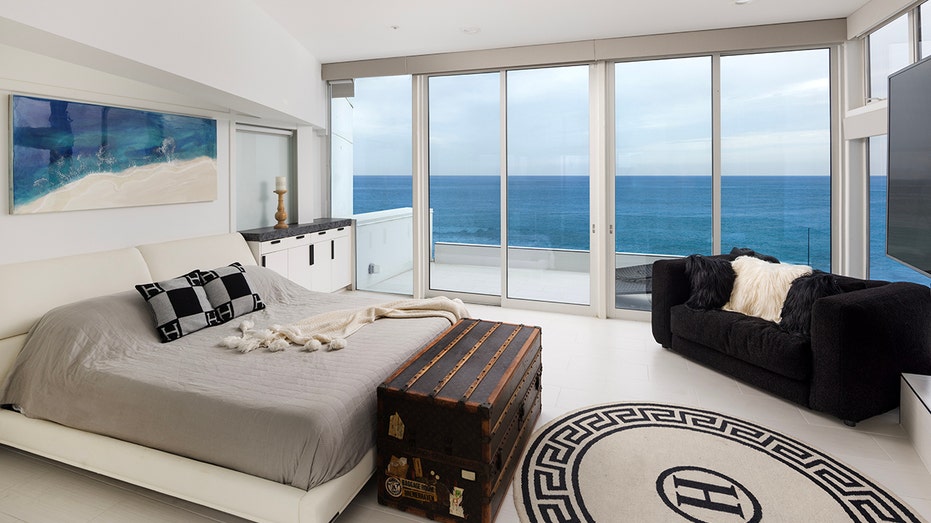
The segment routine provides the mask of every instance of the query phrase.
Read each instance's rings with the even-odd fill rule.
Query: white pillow
[[[781,311],[792,281],[801,276],[811,274],[812,270],[810,266],[768,262],[749,256],[741,256],[731,263],[737,276],[728,303],[724,305],[723,309],[761,318],[779,323],[781,319]]]

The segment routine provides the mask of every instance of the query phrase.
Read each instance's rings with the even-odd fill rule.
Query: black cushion
[[[690,295],[685,304],[690,308],[699,310],[721,308],[729,299],[736,276],[730,261],[723,259],[706,257],[699,254],[695,254],[686,258],[685,263],[686,273],[689,279],[690,287]]]
[[[759,253],[751,249],[747,248],[740,248],[734,247],[730,252],[730,256],[735,258],[741,256],[749,256],[760,259],[766,261],[770,263],[780,263],[778,259],[772,256],[767,255]]]
[[[215,311],[219,322],[225,322],[241,315],[264,309],[265,305],[258,294],[253,291],[252,286],[243,266],[238,261],[232,264],[209,271],[202,271],[201,275],[208,300]]]
[[[812,274],[796,278],[791,285],[782,308],[780,326],[788,332],[809,337],[811,332],[811,315],[814,302],[823,297],[836,295],[843,292],[835,275],[816,270]]]
[[[196,270],[180,277],[160,282],[136,285],[136,289],[147,302],[155,318],[156,329],[163,343],[171,341],[211,325],[216,325],[220,322],[206,295],[200,271]]]
[[[839,275],[835,275],[835,278],[842,292],[849,292],[874,288],[881,287],[888,284],[888,281],[878,280],[866,280]]]

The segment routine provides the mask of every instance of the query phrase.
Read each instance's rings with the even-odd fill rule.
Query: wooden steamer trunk
[[[491,522],[497,513],[540,412],[541,392],[541,330],[534,327],[470,319],[464,319],[451,327],[403,365],[378,388],[377,451],[378,499],[381,504],[444,522]]]

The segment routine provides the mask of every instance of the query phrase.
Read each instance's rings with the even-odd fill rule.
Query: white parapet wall
[[[412,208],[406,207],[354,215],[356,227],[356,289],[369,290],[388,279],[412,270],[413,266],[413,231]]]
[[[508,247],[508,262],[511,268],[521,268],[583,272],[589,272],[589,252],[578,250],[552,249],[529,247]],[[437,242],[434,245],[434,263],[441,264],[485,266],[501,266],[500,246]]]
[[[413,270],[413,208],[406,207],[354,215],[356,227],[356,288],[362,290],[384,290],[380,284]],[[588,273],[590,269],[590,252],[586,250],[552,249],[529,247],[509,247],[508,252],[508,263],[512,269],[532,269]],[[487,267],[498,267],[502,264],[500,246],[443,242],[431,243],[432,262],[438,265],[453,265]],[[644,278],[649,278],[649,266],[655,260],[668,257],[648,254],[616,253],[615,260],[619,279],[630,278],[645,286]],[[635,270],[625,272],[622,268],[630,268]],[[392,282],[388,287],[397,290]]]
[[[511,247],[507,250],[510,267],[583,272],[588,272],[590,265],[589,258],[590,252],[586,250],[552,249],[529,247]],[[501,266],[500,246],[439,242],[434,245],[434,263],[441,264],[483,266]],[[657,260],[671,257],[659,255],[626,253],[616,253],[615,260],[617,268],[652,264]]]

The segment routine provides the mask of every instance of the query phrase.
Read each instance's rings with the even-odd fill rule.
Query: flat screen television
[[[889,76],[888,112],[888,157],[887,190],[886,255],[931,277],[931,56]]]

